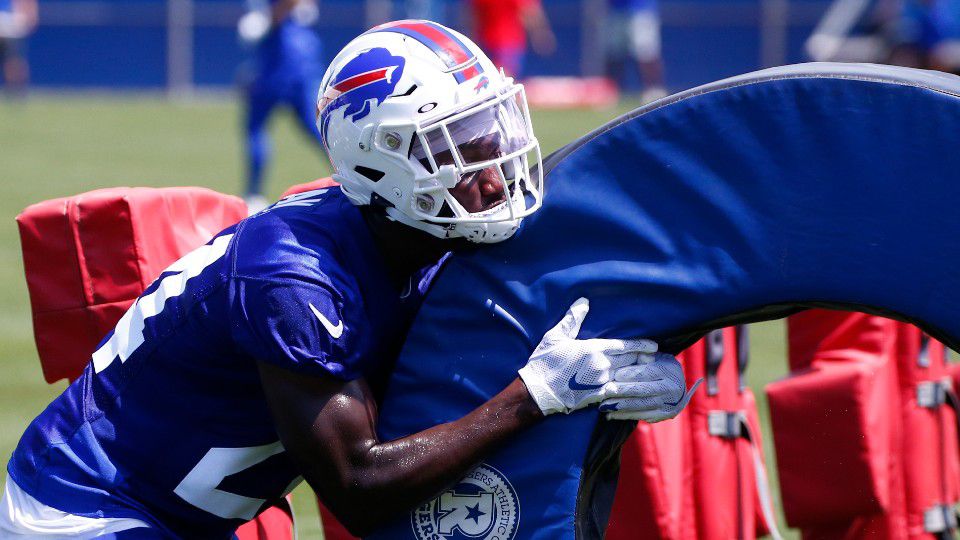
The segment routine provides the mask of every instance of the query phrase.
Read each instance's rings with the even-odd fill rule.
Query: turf
[[[33,342],[28,301],[14,217],[30,203],[108,186],[158,186],[199,185],[230,193],[240,192],[243,174],[239,108],[229,99],[173,102],[161,99],[114,96],[80,97],[42,96],[16,103],[0,102],[0,352],[0,456],[5,462],[25,426],[66,384],[46,385],[42,378]],[[275,153],[268,175],[268,190],[275,197],[287,186],[328,174],[326,160],[299,134],[291,118],[279,114],[272,125]],[[772,322],[755,325],[751,334],[752,364],[747,375],[757,394],[765,427],[768,420],[762,386],[785,373],[783,323]],[[534,111],[534,123],[544,149],[548,153],[627,110],[628,105],[616,109],[596,111]],[[294,493],[301,538],[322,538],[310,491],[304,485]],[[775,463],[768,446],[767,463]],[[775,483],[775,466],[770,469]]]

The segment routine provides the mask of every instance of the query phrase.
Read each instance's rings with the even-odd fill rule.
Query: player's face
[[[458,185],[448,191],[469,213],[481,212],[493,208],[506,200],[506,189],[495,166],[463,175]],[[465,161],[470,162],[478,162],[485,161],[499,157],[502,153],[497,134],[491,134],[458,146]],[[437,156],[439,165],[454,163],[449,151]]]
[[[424,128],[426,146],[421,145],[420,139],[415,139],[411,149],[411,157],[417,160],[431,173],[435,167],[455,166],[458,170],[459,178],[457,185],[448,189],[451,196],[470,214],[482,213],[495,208],[506,202],[516,188],[521,161],[515,155],[530,143],[529,131],[520,101],[514,96],[492,106],[435,126]],[[514,156],[506,160],[500,159],[510,155]]]

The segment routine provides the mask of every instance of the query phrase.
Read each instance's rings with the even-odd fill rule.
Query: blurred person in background
[[[24,38],[33,32],[38,22],[38,8],[36,0],[0,0],[0,60],[5,88],[11,95],[22,96],[25,92],[29,79],[29,67],[21,49]]]
[[[442,0],[401,0],[402,18],[406,19],[429,20],[443,24],[445,19],[444,14],[444,8]]]
[[[484,50],[488,52],[495,66],[503,68],[507,75],[517,78],[522,77],[528,34],[532,49],[537,55],[546,56],[552,54],[556,49],[556,40],[545,13],[539,0],[470,0],[473,29],[473,36]]]
[[[252,214],[266,207],[267,200],[263,193],[263,173],[271,151],[267,125],[270,115],[277,105],[286,105],[291,109],[306,135],[321,149],[320,137],[315,124],[316,93],[324,68],[321,58],[322,44],[315,27],[319,14],[317,0],[248,0],[248,11],[238,22],[238,32],[242,41],[254,48],[253,73],[245,87],[246,109],[245,123],[247,160],[247,180],[244,197]]]
[[[604,28],[607,37],[606,60],[607,75],[619,84],[623,84],[625,70],[629,60],[636,63],[644,88],[641,98],[645,103],[668,95],[664,83],[661,49],[660,20],[657,0],[608,0],[607,20]]]
[[[897,27],[898,42],[892,59],[893,63],[960,74],[960,0],[904,0],[899,23]]]
[[[446,9],[445,0],[365,0],[363,4],[366,18],[366,25],[371,27],[394,20],[427,20],[442,24],[446,18]]]

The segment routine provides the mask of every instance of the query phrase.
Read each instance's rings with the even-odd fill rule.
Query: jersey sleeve
[[[329,375],[342,380],[352,380],[362,376],[360,368],[361,359],[356,339],[362,320],[357,313],[345,308],[341,295],[331,287],[313,283],[264,280],[252,278],[238,278],[233,282],[232,299],[232,326],[235,340],[243,351],[257,359],[291,370],[313,375]]]

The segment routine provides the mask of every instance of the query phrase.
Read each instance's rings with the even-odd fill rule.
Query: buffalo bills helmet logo
[[[332,77],[318,105],[318,114],[321,120],[322,134],[325,142],[331,113],[344,108],[343,117],[354,122],[361,120],[371,112],[371,107],[380,105],[394,90],[403,73],[405,58],[393,55],[386,48],[376,47],[361,53],[344,65],[342,69]]]
[[[474,88],[475,93],[478,93],[489,86],[489,80],[486,75],[481,75]]]

